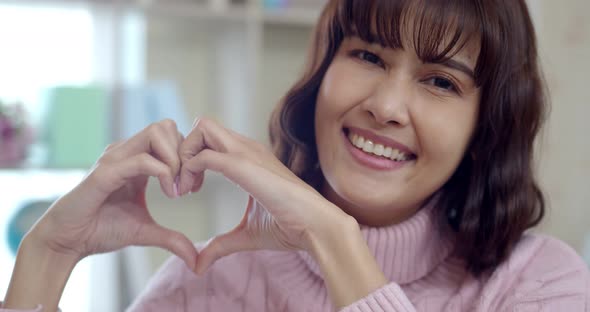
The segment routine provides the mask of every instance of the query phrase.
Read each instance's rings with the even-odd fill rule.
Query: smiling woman
[[[340,207],[367,225],[384,225],[405,220],[434,195],[438,195],[437,222],[451,224],[461,241],[458,248],[474,273],[480,273],[502,261],[525,230],[539,222],[544,213],[544,200],[533,177],[532,164],[533,142],[544,118],[545,106],[544,92],[538,67],[534,31],[524,3],[435,1],[382,2],[334,1],[327,8],[319,22],[308,70],[276,112],[270,137],[285,138],[274,143],[281,159],[305,180],[319,189]],[[345,151],[341,136],[352,127],[364,129],[355,143],[366,149],[388,137],[416,157],[404,163],[392,165],[396,171],[352,170],[356,163],[345,161],[346,155],[361,155]],[[296,126],[305,124],[315,114],[315,128]],[[321,172],[314,168],[319,157]],[[508,25],[520,25],[507,31]]]
[[[344,311],[587,311],[590,304],[590,274],[587,267],[571,248],[555,238],[524,232],[542,220],[545,201],[533,174],[533,143],[544,118],[545,104],[537,58],[534,32],[524,1],[507,0],[479,1],[411,1],[333,0],[328,3],[318,23],[306,72],[279,104],[269,122],[272,150],[207,118],[198,119],[185,139],[171,119],[151,125],[128,140],[109,145],[86,179],[49,209],[22,243],[4,308],[33,308],[39,304],[54,311],[71,270],[81,258],[131,245],[159,246],[174,253],[129,311],[331,311],[338,308]],[[242,221],[232,230],[196,247],[182,234],[159,225],[150,217],[144,197],[148,176],[158,177],[163,192],[171,198],[200,191],[207,170],[219,172],[250,194]]]

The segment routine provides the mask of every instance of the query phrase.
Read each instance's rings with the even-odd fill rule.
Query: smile
[[[375,155],[390,159],[394,161],[404,161],[409,160],[413,157],[411,154],[407,154],[393,147],[385,146],[381,144],[377,144],[353,132],[349,132],[348,137],[350,142],[356,147],[366,153]]]
[[[344,129],[343,134],[344,138],[347,142],[347,146],[353,157],[356,160],[363,165],[378,170],[391,170],[400,168],[406,164],[416,159],[416,155],[408,151],[403,151],[399,148],[391,146],[384,142],[375,142],[367,138],[351,129]]]

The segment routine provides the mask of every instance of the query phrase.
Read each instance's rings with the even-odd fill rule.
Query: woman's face
[[[394,50],[367,43],[356,37],[351,37],[343,41],[324,78],[318,95],[315,116],[316,140],[321,168],[326,180],[322,189],[323,195],[363,224],[378,226],[401,222],[410,216],[449,179],[463,158],[475,127],[478,110],[480,91],[475,84],[473,73],[479,50],[468,45],[445,64],[432,64],[422,62],[412,49],[404,50]]]

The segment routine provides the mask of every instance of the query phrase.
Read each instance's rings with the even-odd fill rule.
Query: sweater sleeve
[[[398,284],[394,283],[390,283],[379,289],[373,292],[367,296],[342,309],[341,312],[388,312],[392,311],[399,312],[412,312],[417,311]]]
[[[10,309],[6,309],[0,308],[0,312],[43,312],[43,309],[41,305],[40,304],[37,308],[29,310],[22,310]],[[2,306],[2,302],[0,302],[0,307]]]

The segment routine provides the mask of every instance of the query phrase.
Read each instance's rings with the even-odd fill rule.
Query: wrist
[[[366,244],[358,223],[353,217],[346,215],[335,218],[333,218],[320,229],[314,231],[310,231],[307,236],[307,251],[318,264],[320,267],[325,266],[329,266],[342,257],[347,257],[351,254],[357,253],[359,250],[364,252],[366,248]]]
[[[308,247],[307,251],[312,256],[319,266],[333,304],[339,309],[347,306],[365,297],[371,293],[387,284],[387,280],[367,245],[358,223],[353,217],[348,215],[331,219],[321,230],[312,231],[308,232]]]
[[[330,248],[342,243],[344,240],[348,242],[355,240],[362,239],[362,234],[358,222],[351,216],[343,212],[331,216],[325,219],[327,220],[310,229],[306,233],[305,239],[306,243],[306,250],[315,260],[323,252]]]
[[[73,269],[78,262],[78,258],[70,254],[65,254],[56,252],[37,239],[30,232],[23,240],[19,248],[11,280],[6,294],[5,301],[2,307],[8,309],[29,309],[34,308],[41,304],[45,311],[50,311],[57,310],[58,303],[66,283]]]
[[[43,237],[41,233],[35,231],[31,231],[25,235],[19,247],[18,253],[17,257],[23,257],[39,259],[48,264],[57,265],[56,268],[65,267],[74,267],[82,258],[79,254],[69,250],[56,248]]]
[[[35,224],[29,232],[25,235],[21,244],[26,244],[30,251],[37,253],[42,253],[51,258],[57,258],[71,262],[77,263],[88,254],[83,254],[82,247],[85,240],[80,235],[64,234],[72,231],[63,231],[64,224],[48,213]]]

